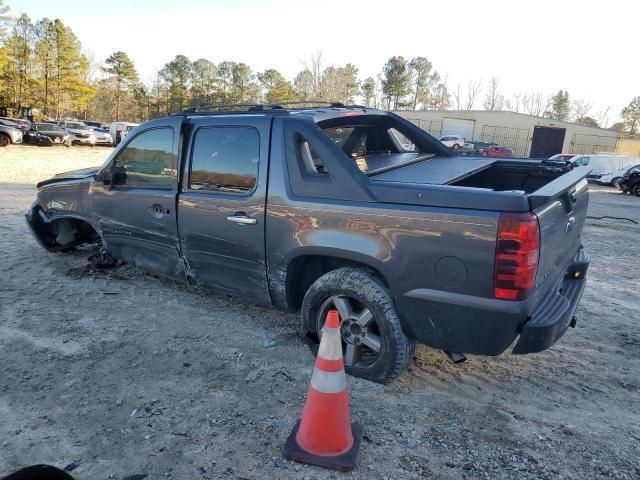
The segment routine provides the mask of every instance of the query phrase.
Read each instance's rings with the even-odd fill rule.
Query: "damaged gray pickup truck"
[[[25,217],[37,241],[50,252],[64,252],[83,244],[100,243],[102,251],[153,273],[229,294],[241,301],[300,310],[303,334],[316,341],[329,308],[339,310],[346,368],[350,374],[379,382],[391,381],[410,364],[416,341],[446,351],[452,359],[464,359],[464,354],[499,355],[517,340],[512,352],[519,354],[543,351],[557,341],[576,320],[574,314],[584,288],[589,260],[580,239],[588,205],[587,168],[543,160],[478,158],[458,156],[427,133],[393,113],[356,106],[330,104],[306,108],[272,105],[204,107],[141,124],[118,146],[100,168],[65,173],[38,184],[37,199]]]

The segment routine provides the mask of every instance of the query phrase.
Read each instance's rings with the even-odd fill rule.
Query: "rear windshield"
[[[424,138],[419,139],[400,122],[392,117],[368,115],[345,117],[323,121],[318,123],[324,132],[357,166],[364,173],[370,176],[431,158],[440,152]],[[314,157],[314,163],[318,163]]]

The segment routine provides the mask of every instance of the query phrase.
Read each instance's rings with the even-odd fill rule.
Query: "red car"
[[[511,149],[504,147],[494,146],[489,147],[485,147],[478,149],[478,153],[483,156],[496,157],[512,157],[513,153]]]

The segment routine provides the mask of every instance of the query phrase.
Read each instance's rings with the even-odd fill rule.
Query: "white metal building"
[[[547,158],[557,153],[579,153],[588,154],[615,151],[619,134],[615,131],[585,126],[569,122],[560,121],[507,111],[482,111],[427,110],[423,111],[395,111],[436,137],[453,134],[462,135],[468,143],[479,142],[496,144],[511,148],[515,156]]]

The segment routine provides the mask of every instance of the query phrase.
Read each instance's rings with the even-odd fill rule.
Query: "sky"
[[[640,0],[578,1],[559,0],[511,1],[483,0],[470,1],[354,0],[178,0],[109,0],[100,2],[81,0],[6,0],[13,14],[27,13],[34,21],[43,17],[60,18],[73,29],[85,48],[101,60],[116,50],[123,50],[133,59],[143,81],[150,82],[158,69],[179,53],[193,59],[206,58],[215,62],[230,60],[248,63],[256,72],[273,67],[292,80],[312,52],[322,51],[326,65],[352,63],[358,66],[361,78],[378,75],[388,58],[394,55],[427,57],[446,80],[450,91],[472,79],[487,85],[492,76],[497,76],[502,93],[542,91],[546,94],[567,88],[572,99],[586,99],[593,105],[592,116],[610,106],[609,123],[617,120],[620,110],[640,93],[640,36],[638,32]]]

